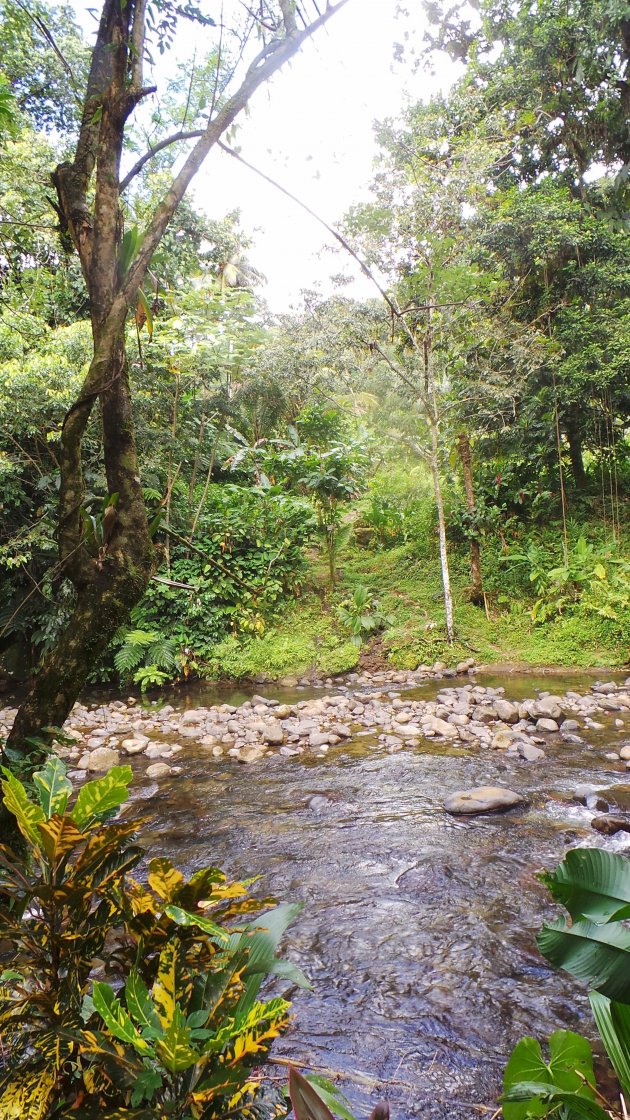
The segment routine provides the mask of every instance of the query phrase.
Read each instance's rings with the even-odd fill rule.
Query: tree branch
[[[137,161],[123,179],[120,184],[120,191],[121,195],[125,191],[136,176],[141,172],[145,165],[161,151],[173,144],[199,138],[204,135],[205,129],[198,129],[187,131],[181,131],[163,139],[149,149]]]
[[[289,60],[310,37],[346,4],[349,0],[340,0],[328,9],[302,32],[272,42],[259,53],[250,65],[238,90],[229,98],[213,120],[209,122],[203,134],[188,156],[181,170],[155,211],[144,236],[141,248],[120,290],[112,308],[112,314],[117,315],[132,302],[153,254],[190,183],[206,157],[248,102],[255,91]]]

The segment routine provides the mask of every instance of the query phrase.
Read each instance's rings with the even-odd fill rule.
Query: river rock
[[[109,747],[101,746],[83,755],[78,764],[80,769],[85,769],[95,772],[103,772],[118,764],[120,760],[118,752]]]
[[[309,736],[309,747],[316,749],[320,749],[325,746],[329,746],[329,735],[326,733],[316,731],[312,731]]]
[[[180,718],[180,723],[184,725],[190,725],[202,723],[206,717],[206,711],[201,709],[192,709],[183,713],[183,714]]]
[[[264,749],[259,746],[244,746],[239,749],[236,755],[238,761],[245,764],[250,764],[259,761],[264,755]]]
[[[149,779],[154,780],[169,776],[172,772],[171,766],[164,762],[158,762],[149,766],[146,771],[146,775]]]
[[[524,761],[531,762],[538,761],[545,757],[545,751],[526,741],[519,741],[517,745],[519,755]]]
[[[138,754],[145,750],[145,748],[149,742],[148,736],[137,736],[136,737],[125,739],[122,742],[121,746],[123,753],[130,755]]]
[[[463,814],[467,815],[501,811],[526,803],[525,798],[521,795],[515,792],[504,788],[491,786],[483,786],[468,790],[455,792],[449,795],[444,804],[444,809],[451,814]]]
[[[264,742],[270,745],[282,745],[284,741],[284,732],[279,723],[266,724],[262,731],[262,735]]]
[[[507,750],[514,744],[518,737],[514,731],[506,729],[501,729],[496,732],[492,738],[491,745],[493,749],[502,750]]]
[[[537,730],[547,732],[556,732],[559,730],[559,726],[556,720],[551,718],[544,717],[537,719],[536,726]]]
[[[619,751],[619,756],[622,760],[626,761],[630,760],[630,744],[623,745]]]
[[[518,707],[514,704],[502,698],[498,698],[494,700],[494,705],[498,718],[507,723],[514,723],[519,719],[518,711]]]
[[[530,709],[531,716],[537,719],[542,717],[557,720],[562,717],[562,699],[557,696],[547,696],[539,699],[531,704]]]
[[[605,835],[613,835],[621,831],[630,832],[630,823],[622,818],[618,818],[611,814],[603,814],[592,819],[591,823],[591,827],[597,831]]]
[[[430,727],[433,733],[448,738],[456,738],[458,734],[457,727],[438,717],[434,716],[432,719]],[[403,729],[403,734],[407,734],[409,729]],[[421,730],[418,728],[416,734]]]

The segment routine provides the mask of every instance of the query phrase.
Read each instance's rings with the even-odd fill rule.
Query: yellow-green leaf
[[[0,1120],[43,1120],[49,1114],[49,1104],[56,1082],[56,1074],[54,1070],[39,1070],[39,1071],[20,1074],[13,1076],[0,1095]]]
[[[4,778],[2,785],[4,796],[4,802],[7,808],[15,817],[20,830],[26,839],[38,848],[41,842],[37,826],[45,822],[46,817],[42,807],[30,801],[23,785],[8,769],[3,768]]]
[[[41,839],[41,843],[51,864],[55,865],[74,848],[84,840],[84,836],[69,817],[55,814],[48,820],[38,826]]]
[[[33,780],[38,792],[40,804],[47,818],[64,813],[70,796],[72,792],[72,785],[66,776],[66,767],[62,760],[54,756],[49,756],[44,766],[41,770],[34,773]]]
[[[148,882],[151,887],[159,897],[166,901],[170,901],[178,889],[184,882],[184,878],[181,872],[175,868],[167,858],[157,858],[150,861],[149,867]]]
[[[152,993],[153,1002],[162,1027],[165,1031],[176,1017],[178,1003],[187,1007],[192,990],[192,982],[189,975],[183,971],[180,956],[181,947],[177,938],[173,938],[164,948],[160,955],[157,977],[153,984]]]
[[[128,788],[133,776],[130,766],[115,766],[106,774],[99,778],[84,785],[80,791],[75,804],[71,812],[72,819],[79,828],[83,829],[94,820],[98,820],[105,814],[117,808],[126,800],[128,793]]]
[[[95,982],[93,986],[93,1000],[94,1008],[102,1018],[111,1034],[120,1041],[130,1044],[141,1055],[151,1055],[153,1051],[151,1045],[140,1034],[134,1025],[128,1013],[117,998],[113,990],[107,983]]]

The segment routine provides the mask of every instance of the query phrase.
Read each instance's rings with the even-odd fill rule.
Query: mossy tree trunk
[[[86,681],[88,673],[145,589],[155,567],[135,445],[131,390],[125,347],[125,323],[129,309],[134,307],[150,261],[190,183],[206,157],[251,98],[252,94],[298,51],[302,43],[331,18],[348,0],[338,0],[298,28],[291,0],[262,0],[259,14],[250,16],[243,51],[250,36],[258,35],[257,54],[210,112],[202,127],[161,139],[121,178],[121,160],[128,120],[141,100],[156,89],[143,85],[147,0],[104,0],[84,98],[80,128],[73,159],[58,166],[53,176],[61,228],[70,239],[79,258],[89,294],[94,354],[82,389],[64,419],[60,444],[60,498],[58,528],[60,571],[76,588],[76,606],[64,635],[43,662],[18,713],[8,742],[15,756],[32,754],[27,739],[38,736],[45,725],[62,726]],[[123,237],[122,195],[151,158],[167,145],[193,144],[143,232],[136,256],[123,267],[121,252]],[[85,536],[83,506],[85,495],[82,458],[84,432],[95,406],[100,409],[103,457],[109,497],[115,496],[105,536],[100,545]],[[166,0],[160,9],[177,18],[175,5]]]

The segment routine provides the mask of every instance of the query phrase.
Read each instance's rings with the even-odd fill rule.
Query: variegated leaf
[[[156,1045],[156,1051],[165,1068],[172,1074],[180,1073],[194,1065],[200,1060],[201,1054],[192,1046],[190,1029],[187,1025],[179,1007],[175,1007],[173,1018],[162,1038]]]
[[[172,899],[174,895],[184,882],[184,877],[181,872],[174,867],[170,860],[166,858],[158,858],[151,860],[149,866],[148,883],[159,897],[168,902]]]
[[[162,1032],[159,1019],[148,991],[138,972],[134,968],[127,979],[125,986],[125,997],[128,1010],[144,1038],[154,1039],[160,1037]]]
[[[69,817],[55,814],[37,827],[41,837],[41,844],[50,862],[54,866],[78,845],[83,842],[84,837]]]
[[[24,1073],[16,1072],[0,1095],[0,1120],[43,1120],[49,1114],[49,1103],[56,1084],[56,1072],[52,1070],[40,1070]]]
[[[99,778],[84,785],[78,795],[77,800],[71,812],[72,817],[77,827],[84,829],[93,822],[98,820],[111,811],[118,808],[126,799],[128,795],[128,788],[133,776],[130,766],[115,766],[106,774]]]
[[[191,913],[178,906],[169,904],[164,907],[164,913],[169,917],[178,925],[184,927],[196,926],[209,935],[220,944],[224,945],[228,943],[229,935],[221,928],[204,916]]]
[[[163,949],[160,955],[157,977],[153,984],[152,993],[153,1003],[163,1029],[167,1030],[175,1017],[177,1004],[187,1008],[192,990],[192,981],[189,975],[182,970],[181,959],[181,946],[177,938],[173,938]]]
[[[66,767],[62,760],[55,756],[50,755],[42,769],[34,773],[33,780],[38,792],[40,804],[47,818],[52,817],[54,813],[60,815],[65,812],[72,789],[72,785],[66,776]]]
[[[153,1050],[149,1042],[142,1037],[132,1021],[128,1013],[117,998],[113,990],[108,984],[100,982],[94,982],[92,995],[94,1008],[102,1018],[113,1037],[132,1046],[141,1055],[151,1055]]]
[[[26,839],[37,848],[40,844],[40,838],[37,826],[47,820],[42,807],[31,802],[22,783],[7,768],[3,768],[4,777],[2,784],[5,806],[15,817],[20,830]]]

